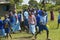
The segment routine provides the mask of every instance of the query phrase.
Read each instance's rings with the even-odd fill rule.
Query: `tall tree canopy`
[[[38,4],[36,0],[30,0],[29,3],[29,5],[36,6],[38,5],[36,4]]]

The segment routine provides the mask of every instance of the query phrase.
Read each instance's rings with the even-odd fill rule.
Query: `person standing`
[[[54,21],[54,13],[52,8],[50,12],[51,18],[50,17],[51,21]]]

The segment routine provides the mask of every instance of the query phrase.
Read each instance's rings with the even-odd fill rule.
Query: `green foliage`
[[[14,0],[10,0],[10,4],[14,4]]]
[[[46,9],[49,10],[50,10],[50,9],[55,7],[55,5],[50,4],[46,4]]]
[[[22,5],[22,9],[28,9],[28,5]]]
[[[55,12],[56,11],[60,9],[60,5],[56,5],[54,8]]]
[[[24,1],[22,0],[10,0],[10,3],[13,4],[22,3]]]
[[[37,2],[36,0],[30,0],[29,3],[29,5],[36,7],[38,3]]]
[[[60,0],[56,0],[56,4],[59,5],[60,5]]]

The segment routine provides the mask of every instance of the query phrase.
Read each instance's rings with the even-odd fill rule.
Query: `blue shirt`
[[[10,26],[10,20],[8,18],[3,21],[4,27],[5,29],[5,24],[8,23],[8,29]]]
[[[38,14],[41,16],[43,11],[42,10],[38,10]]]
[[[0,29],[3,29],[3,22],[4,21],[0,20]]]
[[[15,16],[10,16],[9,18],[11,23],[15,23],[15,18],[16,20]]]
[[[18,20],[21,21],[21,14],[18,14]]]
[[[47,21],[47,15],[43,16],[40,16],[40,22],[44,25],[46,25]]]
[[[60,19],[60,15],[59,13],[58,19]]]
[[[36,17],[36,22],[39,23],[40,21],[40,17],[39,13]]]

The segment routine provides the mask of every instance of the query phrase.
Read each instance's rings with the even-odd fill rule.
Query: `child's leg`
[[[8,38],[8,33],[6,33],[6,38]]]
[[[39,25],[39,30],[35,35],[36,38],[38,34],[41,33],[42,29],[43,31],[42,25]]]
[[[44,25],[44,30],[46,30],[47,38],[47,40],[51,40],[49,38],[49,31],[47,27],[45,26]]]
[[[12,39],[11,33],[9,33],[10,38]]]
[[[37,35],[41,32],[38,32],[35,34],[35,38],[37,38]]]

